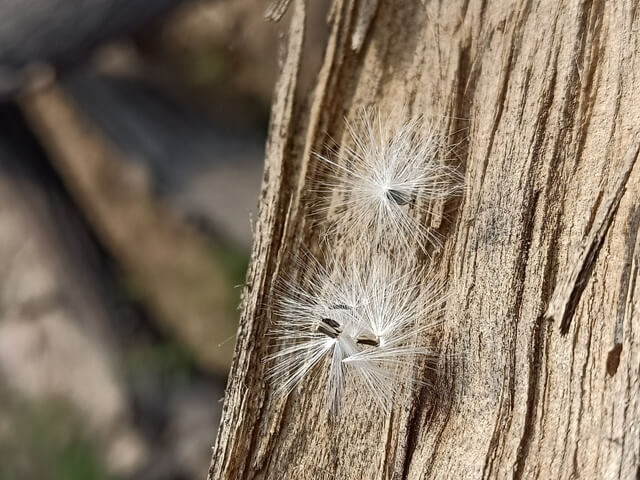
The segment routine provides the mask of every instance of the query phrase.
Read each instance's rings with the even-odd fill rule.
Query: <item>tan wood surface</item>
[[[634,479],[640,477],[640,281],[640,166],[638,160],[640,117],[640,5],[635,1],[500,1],[334,0],[330,13],[331,34],[312,95],[298,90],[297,78],[304,53],[305,0],[290,0],[288,7],[290,30],[283,51],[281,75],[275,92],[260,208],[234,360],[209,479],[443,479],[447,478]],[[323,173],[312,156],[331,140],[348,145],[344,117],[352,118],[363,105],[389,111],[405,103],[410,113],[440,120],[443,135],[454,147],[467,186],[463,197],[442,207],[442,218],[428,218],[444,238],[444,248],[432,254],[431,264],[446,277],[448,294],[441,334],[434,340],[441,354],[433,387],[404,392],[389,417],[381,416],[366,398],[347,395],[343,417],[331,423],[320,381],[303,383],[287,400],[276,396],[265,379],[265,356],[274,348],[265,335],[270,327],[269,307],[275,279],[292,268],[289,252],[317,246],[321,229],[308,213]],[[419,369],[406,375],[424,375]]]

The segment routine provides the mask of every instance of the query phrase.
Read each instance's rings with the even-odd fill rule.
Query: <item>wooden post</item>
[[[304,51],[305,0],[290,0],[291,24],[274,99],[261,202],[236,349],[209,479],[471,479],[482,478],[640,479],[640,234],[640,172],[637,131],[640,127],[640,6],[637,1],[500,1],[334,0],[330,15],[331,32],[312,96],[298,90],[297,78]],[[442,218],[429,219],[446,239],[442,250],[433,253],[431,262],[447,279],[448,299],[437,347],[442,353],[433,387],[399,395],[391,417],[380,416],[368,399],[347,397],[341,419],[331,423],[319,382],[307,382],[286,399],[275,396],[265,378],[265,357],[273,347],[264,334],[270,329],[269,304],[275,277],[293,268],[286,255],[303,245],[313,249],[319,240],[319,225],[308,216],[308,205],[319,197],[314,188],[324,175],[311,155],[330,141],[348,142],[344,118],[353,118],[359,106],[377,106],[383,113],[406,104],[408,113],[439,119],[464,173],[466,190],[459,202],[442,209]]]

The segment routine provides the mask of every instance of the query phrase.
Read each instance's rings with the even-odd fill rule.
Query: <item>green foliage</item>
[[[96,446],[83,431],[81,423],[68,405],[60,401],[52,401],[33,403],[22,401],[3,392],[0,405],[0,480],[109,480],[110,478],[98,456]]]
[[[166,341],[161,343],[145,344],[139,344],[126,355],[124,364],[128,378],[142,379],[151,372],[161,375],[162,381],[168,389],[174,389],[187,384],[191,381],[190,374],[195,361],[189,351],[177,342]]]
[[[194,86],[201,87],[209,87],[220,83],[226,73],[227,67],[226,61],[222,53],[215,48],[210,50],[196,51],[187,56],[185,63],[188,78]]]

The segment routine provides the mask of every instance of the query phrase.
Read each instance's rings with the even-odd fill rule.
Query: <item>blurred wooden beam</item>
[[[167,331],[173,334],[192,351],[199,364],[220,375],[226,375],[231,360],[237,323],[230,301],[235,294],[211,245],[204,237],[183,223],[154,199],[149,190],[145,171],[122,160],[121,154],[75,107],[71,99],[57,85],[28,95],[22,101],[24,111],[52,157],[57,168],[89,220],[123,268],[139,298]]]

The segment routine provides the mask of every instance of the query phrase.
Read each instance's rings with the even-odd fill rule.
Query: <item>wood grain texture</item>
[[[306,99],[295,89],[304,36],[305,1],[291,0],[291,27],[274,104],[259,218],[235,356],[209,479],[268,479],[577,478],[632,479],[640,477],[640,284],[637,280],[640,263],[640,166],[637,160],[640,122],[640,15],[637,2],[531,0],[524,2],[448,1],[380,0],[359,52],[350,47],[361,0],[334,0],[330,17],[332,31],[313,94]],[[266,355],[272,347],[265,335],[269,328],[269,300],[275,277],[292,268],[287,260],[302,244],[313,249],[321,234],[320,225],[308,217],[308,205],[317,199],[313,189],[324,175],[311,156],[331,139],[348,144],[343,117],[353,118],[359,107],[372,105],[391,113],[404,103],[412,113],[437,119],[455,150],[465,176],[466,190],[462,199],[441,206],[442,217],[426,219],[446,238],[444,248],[432,254],[432,264],[447,278],[449,295],[437,344],[442,354],[433,388],[404,392],[389,419],[376,414],[371,401],[348,394],[343,418],[330,423],[320,380],[307,382],[287,399],[277,398],[264,379]],[[426,374],[418,368],[406,375]]]

